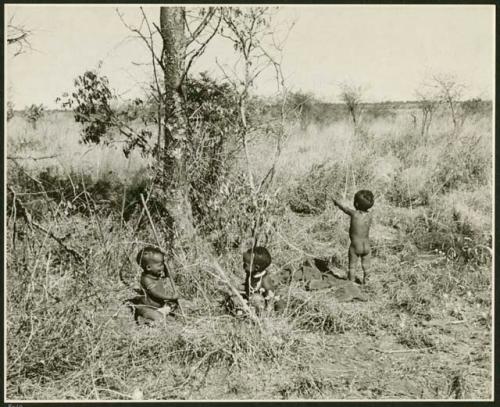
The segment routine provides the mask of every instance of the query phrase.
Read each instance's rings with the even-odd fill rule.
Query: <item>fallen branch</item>
[[[13,202],[17,210],[17,206],[20,214],[28,224],[30,227],[33,226],[46,234],[56,241],[60,246],[74,257],[78,262],[82,262],[84,258],[79,252],[64,243],[64,238],[59,237],[55,235],[52,231],[48,230],[35,221],[32,216],[22,203],[17,197],[15,192],[9,185],[8,189],[13,195]]]
[[[239,291],[231,283],[229,279],[220,265],[216,259],[214,258],[212,262],[214,267],[222,281],[228,286],[233,293],[238,299],[242,306],[244,310],[256,324],[263,333],[262,326],[259,319],[255,314],[248,304],[243,298]]]
[[[44,156],[36,157],[29,156],[25,157],[17,156],[7,156],[7,159],[14,160],[25,160],[30,159],[36,161],[41,160],[54,158],[59,157],[58,153],[57,155]]]

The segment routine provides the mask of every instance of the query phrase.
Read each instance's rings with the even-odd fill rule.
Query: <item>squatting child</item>
[[[262,296],[265,302],[265,308],[274,296],[274,286],[267,270],[272,260],[269,251],[264,247],[259,246],[248,250],[243,254],[243,267],[246,275],[244,284],[245,298],[248,299],[251,305],[257,305],[257,309],[261,307],[261,304],[252,304],[252,302],[257,302],[259,298],[258,295]]]
[[[258,246],[248,250],[243,255],[243,267],[246,275],[241,294],[243,298],[258,314],[268,307],[271,302],[273,302],[275,311],[280,311],[284,308],[284,304],[275,293],[275,289],[273,281],[267,270],[272,261],[270,253],[265,247]],[[231,302],[235,303],[236,299],[234,297]]]
[[[372,192],[368,190],[359,190],[354,197],[354,209],[349,208],[340,204],[337,200],[333,199],[334,204],[351,218],[349,233],[351,243],[350,244],[348,253],[349,267],[348,276],[349,280],[354,281],[356,264],[357,259],[361,257],[361,262],[363,274],[362,284],[365,284],[368,272],[370,266],[371,252],[369,237],[369,233],[372,221],[372,215],[367,211],[374,205],[374,197]]]

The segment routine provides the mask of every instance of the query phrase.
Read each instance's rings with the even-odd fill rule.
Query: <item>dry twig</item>
[[[65,242],[64,244],[64,238],[58,237],[51,231],[45,228],[35,221],[32,216],[22,203],[17,197],[15,192],[9,185],[8,189],[12,193],[13,197],[13,203],[18,208],[21,215],[25,220],[30,227],[33,226],[39,230],[40,230],[53,239],[65,250],[73,256],[78,262],[82,262],[84,258],[80,253],[73,248],[69,247]]]

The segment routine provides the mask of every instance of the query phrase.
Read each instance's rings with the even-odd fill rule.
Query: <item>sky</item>
[[[344,82],[363,87],[365,101],[415,100],[415,92],[429,76],[436,74],[452,75],[466,86],[465,97],[493,98],[494,92],[495,6],[447,5],[408,6],[340,5],[315,6],[282,6],[277,14],[276,31],[283,39],[292,23],[282,54],[282,65],[288,88],[293,91],[311,92],[322,100],[336,102],[339,98],[339,84]],[[30,5],[5,5],[5,19],[33,30],[31,42],[33,50],[14,57],[14,47],[8,46],[5,53],[6,87],[8,97],[18,109],[33,103],[41,103],[50,108],[58,107],[54,100],[65,92],[72,90],[74,78],[89,69],[96,69],[101,61],[100,73],[108,77],[111,87],[124,98],[140,96],[144,84],[151,76],[150,57],[143,43],[134,38],[117,15],[117,7],[127,23],[134,25],[140,21],[140,11],[137,5],[100,6],[68,5]],[[193,66],[193,72],[206,71],[218,78],[222,72],[216,62],[223,67],[232,66],[235,56],[231,45],[226,39],[215,37],[204,54]],[[273,71],[265,71],[256,83],[256,92],[266,95],[275,93]],[[159,6],[144,6],[150,21],[159,21]]]

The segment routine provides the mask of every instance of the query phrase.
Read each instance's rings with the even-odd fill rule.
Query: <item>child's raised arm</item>
[[[345,213],[350,216],[351,216],[354,214],[354,210],[351,209],[339,203],[336,199],[332,199],[334,204]]]

